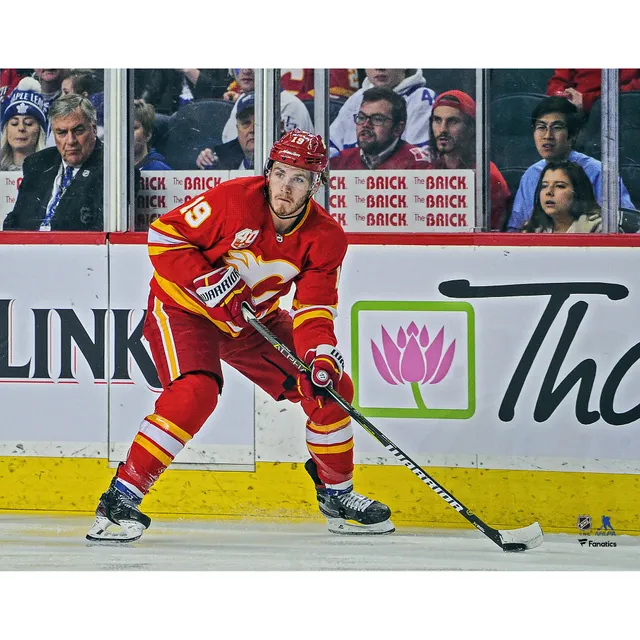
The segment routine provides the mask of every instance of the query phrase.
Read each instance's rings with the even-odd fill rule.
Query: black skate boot
[[[86,536],[87,540],[94,542],[116,542],[121,543],[132,542],[140,538],[144,530],[150,526],[151,519],[140,511],[139,502],[121,492],[116,486],[117,473],[106,492],[102,494],[99,504],[96,510],[96,520]],[[119,525],[120,529],[116,531],[107,531],[113,524]]]
[[[321,513],[327,517],[327,528],[330,532],[338,534],[386,534],[396,530],[390,519],[391,512],[388,506],[350,490],[336,494],[331,494],[331,490],[327,489],[323,482],[319,478],[316,465],[312,458],[305,463],[305,469],[314,481],[316,488],[317,499]]]

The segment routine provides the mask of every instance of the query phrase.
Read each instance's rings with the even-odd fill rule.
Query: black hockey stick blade
[[[528,550],[540,546],[543,541],[543,533],[538,521],[526,527],[504,530],[498,530],[487,525],[473,512],[467,508],[400,449],[349,403],[340,396],[330,385],[327,389],[328,395],[349,415],[409,469],[425,484],[487,537],[506,552],[515,552]],[[302,373],[310,373],[310,368],[302,361],[267,328],[257,318],[249,305],[243,301],[241,306],[244,319],[278,351]]]

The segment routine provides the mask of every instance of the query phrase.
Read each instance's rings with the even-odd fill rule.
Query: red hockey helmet
[[[326,149],[322,137],[296,128],[282,136],[273,146],[269,154],[269,160],[304,169],[312,172],[323,173],[327,166],[328,162]]]

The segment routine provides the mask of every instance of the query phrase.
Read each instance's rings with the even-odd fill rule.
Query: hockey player
[[[326,177],[326,150],[321,137],[295,128],[272,146],[263,176],[244,177],[225,182],[160,217],[151,224],[147,241],[154,270],[144,328],[163,388],[152,413],[143,420],[126,458],[98,504],[95,523],[86,537],[91,541],[116,540],[128,542],[139,538],[152,521],[139,510],[142,498],[214,410],[224,385],[220,361],[224,360],[278,400],[299,401],[307,416],[306,439],[311,458],[304,466],[314,480],[320,510],[328,519],[328,530],[337,533],[389,533],[394,530],[388,506],[353,492],[353,437],[350,417],[324,393],[330,383],[347,402],[353,399],[353,386],[339,351],[333,325],[338,299],[338,277],[347,246],[345,232],[312,197]],[[309,376],[301,374],[243,320],[241,303],[248,302],[262,322],[312,368]],[[294,283],[296,288],[291,315],[279,308],[280,299]],[[120,531],[107,531],[112,524],[120,525]]]
[[[363,81],[362,88],[357,91],[347,100],[330,126],[330,150],[332,158],[344,149],[356,146],[356,132],[354,117],[359,111],[364,91],[373,87],[385,87],[391,89],[404,98],[407,104],[407,118],[405,130],[402,135],[402,139],[411,144],[418,146],[424,146],[428,143],[429,135],[429,118],[436,95],[434,91],[426,87],[426,82],[421,69],[365,69],[367,76]]]

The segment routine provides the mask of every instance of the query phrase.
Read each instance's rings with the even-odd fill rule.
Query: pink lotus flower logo
[[[381,328],[382,338],[382,350],[371,340],[372,355],[377,371],[388,384],[394,385],[410,383],[418,407],[427,409],[419,390],[419,385],[440,383],[449,372],[455,353],[455,340],[452,341],[443,356],[444,338],[444,326],[440,330],[435,339],[431,341],[425,325],[420,331],[415,323],[411,322],[406,331],[400,326],[395,343],[383,325]]]

